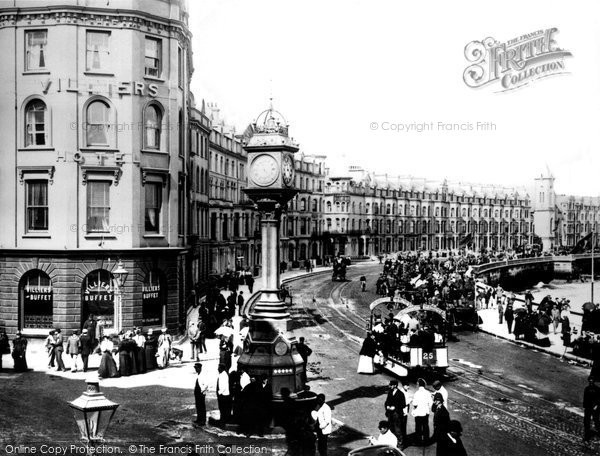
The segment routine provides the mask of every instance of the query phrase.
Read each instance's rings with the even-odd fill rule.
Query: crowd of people
[[[380,433],[378,437],[368,437],[371,445],[387,445],[403,449],[413,444],[419,446],[427,446],[436,443],[436,455],[453,456],[466,456],[466,451],[461,439],[462,425],[456,420],[451,420],[448,408],[448,392],[438,380],[433,383],[433,393],[426,389],[426,381],[420,378],[417,382],[417,389],[412,395],[407,384],[402,383],[400,388],[398,380],[390,380],[389,389],[384,405],[386,419],[379,422],[378,428]],[[410,415],[414,418],[415,426],[415,432],[411,440],[407,434],[407,424]],[[430,432],[430,415],[432,415],[433,433]]]

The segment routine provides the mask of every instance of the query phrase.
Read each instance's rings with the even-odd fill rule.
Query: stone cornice
[[[179,20],[167,19],[145,13],[141,11],[116,9],[92,8],[59,5],[55,6],[23,8],[5,8],[0,11],[0,28],[13,27],[70,25],[129,29],[171,37],[177,37],[180,41],[188,43],[191,39],[191,34],[186,24]]]

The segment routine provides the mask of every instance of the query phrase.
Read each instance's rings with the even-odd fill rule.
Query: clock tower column
[[[245,146],[248,156],[248,185],[244,191],[256,205],[260,215],[263,288],[258,292],[259,296],[249,312],[250,327],[238,365],[243,368],[251,375],[260,375],[268,378],[274,397],[280,397],[281,389],[286,388],[293,394],[303,389],[303,360],[296,348],[297,340],[288,330],[290,318],[286,305],[279,296],[280,282],[279,266],[280,262],[279,234],[282,211],[286,210],[288,202],[296,195],[297,191],[293,186],[294,180],[294,165],[293,154],[300,149],[288,135],[288,127],[282,115],[270,108],[259,115],[256,122],[252,126],[252,135]]]

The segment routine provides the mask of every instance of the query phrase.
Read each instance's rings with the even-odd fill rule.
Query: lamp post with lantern
[[[100,392],[98,374],[93,374],[86,380],[87,388],[81,396],[69,403],[69,405],[73,411],[74,417],[79,429],[82,440],[93,447],[103,442],[105,434],[107,430],[119,404],[109,400]],[[93,448],[89,448],[88,454],[94,454]]]

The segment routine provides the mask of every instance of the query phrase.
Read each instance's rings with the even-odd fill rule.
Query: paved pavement
[[[366,426],[347,427],[355,409],[345,411],[344,401],[358,402],[363,406],[369,406],[368,398],[382,393],[385,383],[378,381],[373,386],[373,378],[367,377],[361,378],[361,382],[352,389],[340,394],[337,381],[344,383],[355,371],[354,363],[348,363],[348,359],[337,359],[330,356],[330,350],[340,343],[339,336],[333,333],[324,332],[315,326],[316,333],[313,347],[315,352],[311,359],[309,377],[314,390],[327,392],[328,397],[337,397],[337,417],[346,423],[341,432],[353,435],[337,437],[343,439],[347,437],[357,443],[364,440],[367,434],[376,434],[375,424]],[[174,344],[184,351],[183,363],[176,361],[169,368],[129,377],[101,380],[101,386],[112,388],[130,388],[157,385],[189,391],[194,377],[193,363],[190,359],[191,351],[189,343],[184,336]],[[42,340],[32,339],[28,349],[28,360],[30,367],[39,372],[45,372],[52,377],[62,377],[66,379],[85,379],[86,375],[81,372],[76,373],[49,371],[47,367],[47,360]],[[218,360],[218,339],[207,339],[208,353],[201,356],[207,377],[211,380],[208,400],[216,408],[214,393]],[[481,330],[507,340],[513,340],[514,336],[508,334],[506,325],[498,325],[496,308],[478,311],[483,321]],[[565,351],[559,335],[550,334],[552,346],[546,349],[534,346],[535,349],[559,356]],[[289,285],[294,295],[293,279],[307,276],[303,269],[284,273],[281,278],[283,282],[290,281]],[[321,372],[326,365],[328,371],[335,367],[336,378],[329,378]],[[90,357],[90,368],[98,367],[100,356],[94,355]],[[4,356],[4,368],[12,368],[12,359],[8,356]],[[191,309],[187,319],[191,320],[197,318],[197,309]],[[316,268],[313,273],[324,273],[331,268]],[[259,277],[255,283],[255,290],[260,290],[262,283]],[[421,454],[417,448],[411,448],[407,454]],[[246,300],[249,296],[247,287],[242,286]],[[68,369],[70,359],[65,355],[65,363]],[[190,404],[189,415],[194,414]]]
[[[505,339],[523,346],[529,347],[554,356],[566,358],[567,360],[585,365],[590,364],[590,360],[573,355],[571,348],[566,348],[563,343],[561,335],[561,326],[559,323],[555,335],[553,326],[550,324],[549,339],[551,344],[550,347],[543,347],[521,340],[515,340],[514,334],[509,334],[507,325],[505,321],[500,325],[497,308],[490,308],[477,311],[483,322],[479,327],[480,330],[489,334]],[[572,324],[580,334],[581,331],[581,318],[577,316],[573,316]]]
[[[174,347],[183,350],[182,363],[178,360],[171,362],[171,367],[164,369],[159,369],[139,375],[100,380],[101,386],[123,388],[130,388],[154,385],[188,389],[194,372],[191,356],[191,347],[185,335],[174,342]],[[82,368],[82,362],[79,356],[77,363],[78,371],[74,373],[70,370],[72,366],[72,360],[69,355],[63,354],[64,365],[69,370],[65,372],[59,372],[54,368],[48,368],[48,359],[46,350],[44,346],[44,340],[32,338],[28,340],[27,357],[28,367],[36,372],[45,372],[51,376],[72,379],[85,380],[89,375],[93,375],[100,363],[100,355],[92,354],[88,360],[89,373],[83,373]],[[219,357],[219,339],[206,339],[208,353],[200,354],[200,361],[203,365],[203,369],[209,381],[209,393],[216,391],[216,382]],[[308,275],[304,269],[284,272],[281,276],[283,282]],[[3,355],[3,368],[8,371],[13,369],[13,358],[9,355]],[[191,308],[188,312],[188,322],[198,320],[198,308]],[[261,290],[263,283],[262,277],[257,277],[254,286],[254,291]],[[247,300],[250,295],[248,287],[244,285],[240,287]],[[314,269],[313,273],[319,273],[332,269],[328,267],[320,267]],[[239,325],[239,317],[235,317],[234,323]],[[222,293],[227,297],[230,292],[224,290]],[[237,359],[234,355],[233,365],[236,365]],[[293,294],[293,284],[289,285]],[[182,367],[186,368],[182,376]]]

